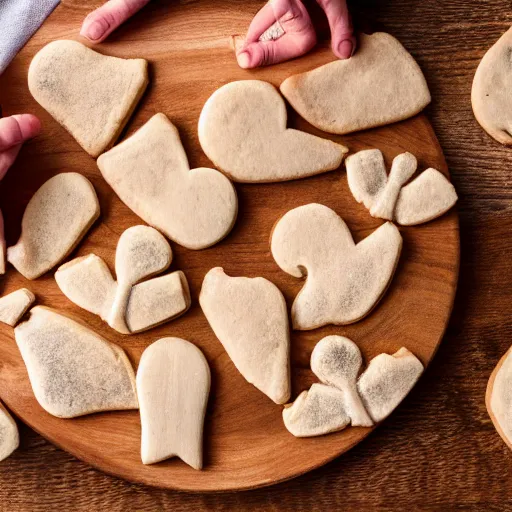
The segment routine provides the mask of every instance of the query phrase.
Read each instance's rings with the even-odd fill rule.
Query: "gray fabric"
[[[60,2],[60,0],[0,0],[0,75],[18,52],[53,10]]]

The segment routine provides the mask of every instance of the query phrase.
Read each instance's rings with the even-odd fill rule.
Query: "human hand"
[[[118,27],[146,5],[151,0],[109,0],[103,5],[89,14],[83,22],[80,34],[91,41],[97,43],[101,42],[112,32]]]
[[[237,54],[238,63],[243,68],[252,68],[264,65],[274,64],[303,55],[316,45],[316,34],[309,15],[301,0],[270,0],[256,15],[251,24],[244,44]],[[108,35],[129,18],[147,4],[151,0],[110,0],[88,15],[83,23],[80,34],[96,44],[103,41]],[[330,26],[333,52],[340,59],[350,58],[355,49],[356,43],[347,6],[346,0],[316,0],[325,12]],[[259,38],[277,21],[284,32],[281,37],[274,40],[260,41]]]
[[[316,33],[307,10],[301,0],[270,0],[256,15],[250,25],[244,44],[237,52],[237,60],[240,67],[247,69],[274,64],[298,57],[310,51],[316,45]],[[356,44],[346,0],[316,0],[327,16],[331,32],[331,44],[333,52],[339,59],[347,59],[353,54]],[[275,23],[283,34],[275,39],[265,40],[259,39]]]
[[[23,114],[4,118],[0,118],[0,180],[2,179],[17,157],[23,143],[27,140],[36,136],[40,131],[41,125],[38,118],[30,114]],[[0,251],[5,252],[4,226],[3,217],[0,210]],[[3,258],[0,258],[0,274],[3,269]]]

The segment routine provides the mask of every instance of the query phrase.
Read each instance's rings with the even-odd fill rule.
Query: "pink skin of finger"
[[[356,48],[356,39],[353,33],[351,18],[347,5],[346,0],[317,0],[318,4],[322,7],[327,17],[329,23],[331,34],[331,44],[333,53],[340,59],[346,59],[352,56]]]
[[[123,23],[146,5],[148,4],[150,0],[109,0],[103,5],[88,15],[85,19],[81,28],[80,35],[95,43],[100,43],[111,33]]]
[[[17,157],[23,143],[27,140],[36,136],[40,132],[41,126],[39,119],[31,114],[23,114],[4,118],[0,118],[0,180],[2,179]],[[5,252],[4,223],[2,213],[0,210],[0,273],[4,272]]]
[[[256,15],[249,28],[244,45],[237,51],[237,61],[241,68],[249,69],[264,65],[276,64],[302,55],[311,50],[316,43],[316,34],[307,10],[301,0],[270,0]],[[325,12],[330,26],[332,38],[332,48],[335,55],[342,59],[350,58],[356,48],[356,43],[348,10],[346,0],[316,0]],[[260,40],[261,36],[272,26],[277,23],[284,33],[274,40]]]

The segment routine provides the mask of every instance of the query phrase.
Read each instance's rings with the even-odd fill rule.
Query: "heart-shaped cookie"
[[[61,40],[49,43],[36,54],[30,66],[28,78],[29,89],[36,101],[64,126],[77,141],[91,156],[96,157],[111,146],[118,137],[136,106],[148,84],[147,61],[140,59],[124,59],[102,55],[75,41]]]
[[[218,171],[206,168],[199,168],[191,170],[177,130],[164,114],[157,114],[129,138],[98,158],[98,165],[103,176],[125,204],[133,210],[138,216],[176,242],[190,249],[201,249],[214,245],[228,234],[234,224],[237,213],[237,196],[232,183]]]
[[[285,102],[277,90],[269,83],[256,80],[249,80],[229,83],[220,88],[208,99],[200,115],[198,132],[201,146],[206,154],[214,164],[236,182],[276,182],[301,178],[336,169],[341,165],[344,154],[349,150],[342,145],[296,130],[287,128],[287,114]]]
[[[244,378],[278,404],[286,403],[290,396],[290,371],[288,315],[285,300],[279,289],[271,282],[263,278],[231,277],[225,274],[221,267],[209,270],[204,279],[199,300],[202,309],[215,334],[222,344],[231,359]]]
[[[329,324],[344,325],[358,321],[368,314],[384,294],[395,272],[402,246],[402,238],[396,226],[387,222],[356,245],[346,224],[332,209],[319,204],[309,204],[289,211],[277,223],[272,234],[271,245],[272,255],[281,269],[294,277],[301,278],[307,273],[306,283],[295,299],[291,311],[293,328],[300,330],[312,329]]]
[[[280,90],[296,111],[315,127],[330,133],[343,134],[396,122],[417,114],[430,102],[431,98],[426,81],[417,63],[397,39],[386,33],[375,33],[371,35],[361,34],[358,50],[352,58],[344,60],[337,60],[307,72],[291,76],[281,84]]]
[[[18,325],[14,330],[16,342],[26,366],[34,394],[38,402],[48,413],[61,418],[70,418],[103,411],[137,409],[138,405],[135,387],[135,376],[130,362],[121,348],[107,341],[83,325],[49,308],[37,306],[31,309],[28,320]]]
[[[188,341],[177,338],[162,338],[145,349],[140,360],[136,379],[140,408],[142,433],[141,440],[141,456],[143,464],[152,464],[176,456],[195,469],[201,469],[203,464],[203,427],[210,388],[210,371],[208,363],[201,350]]]

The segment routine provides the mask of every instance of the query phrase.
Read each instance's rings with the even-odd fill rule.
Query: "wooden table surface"
[[[359,27],[386,30],[398,37],[419,62],[425,73],[434,99],[427,111],[445,153],[460,198],[461,242],[461,271],[454,313],[441,348],[427,372],[398,410],[364,442],[327,466],[289,482],[271,488],[235,494],[191,495],[134,485],[100,473],[58,449],[27,428],[21,425],[22,447],[0,467],[0,510],[12,512],[22,510],[175,510],[292,510],[297,511],[328,510],[512,510],[512,455],[494,429],[485,409],[484,398],[487,380],[496,363],[512,342],[512,274],[511,197],[512,149],[505,149],[487,136],[476,123],[470,105],[471,82],[481,56],[512,23],[511,0],[353,0],[352,11]],[[123,37],[137,34],[150,10],[165,8],[165,1],[155,2],[122,29]],[[91,2],[64,0],[67,8],[85,16]],[[259,2],[233,0],[233,8],[255,11]],[[53,16],[59,17],[59,7]]]

